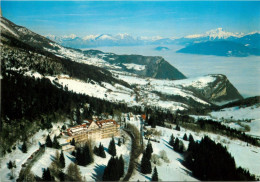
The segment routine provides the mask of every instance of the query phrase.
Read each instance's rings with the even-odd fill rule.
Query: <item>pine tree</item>
[[[21,149],[23,153],[27,153],[27,145],[25,141],[24,141]]]
[[[42,181],[52,181],[53,179],[53,177],[51,176],[49,168],[43,170]]]
[[[189,138],[190,143],[191,142],[194,142],[194,139],[192,135],[190,133]]]
[[[172,134],[169,141],[169,145],[173,147],[174,145],[174,138],[173,134]]]
[[[95,146],[93,150],[93,153],[98,156],[100,155],[99,148]]]
[[[80,148],[77,148],[76,151],[76,160],[78,165],[82,165],[82,152]]]
[[[152,156],[153,150],[152,145],[150,141],[149,140],[146,148],[146,151],[145,152],[148,159],[149,161],[151,158],[151,154]]]
[[[116,156],[116,148],[114,138],[112,138],[109,144],[108,151],[109,154],[113,156]]]
[[[62,127],[62,130],[66,130],[66,126],[65,123]]]
[[[53,146],[52,143],[51,139],[49,133],[46,139],[46,143],[45,143],[47,147],[52,147]]]
[[[183,137],[183,140],[188,141],[186,133],[185,133]]]
[[[71,145],[75,146],[75,140],[74,137],[71,141]]]
[[[152,172],[151,163],[149,159],[146,154],[146,152],[144,152],[143,155],[141,162],[141,172],[144,174],[150,174]]]
[[[175,140],[174,146],[173,146],[175,151],[178,151],[179,147],[179,139],[177,137]]]
[[[76,157],[77,164],[80,165],[85,166],[93,162],[93,157],[91,149],[88,144],[86,144],[81,148],[77,148]]]
[[[189,138],[189,140],[188,151],[192,151],[195,145],[195,142],[192,135],[190,133]]]
[[[8,169],[12,169],[13,168],[13,164],[11,160],[10,160],[8,164]]]
[[[76,120],[77,124],[80,124],[78,125],[82,124],[82,119],[80,111],[80,110],[79,106],[76,110]]]
[[[65,166],[65,160],[64,155],[62,150],[59,158],[59,163],[61,168],[64,168]]]
[[[122,156],[122,154],[119,159],[119,166],[118,164],[119,168],[118,166],[119,170],[119,175],[121,178],[124,174],[124,160]]]
[[[56,135],[55,134],[52,146],[57,149],[61,148],[60,147],[60,145],[57,139]]]
[[[175,129],[178,131],[180,131],[180,126],[178,125],[177,124]]]
[[[184,144],[182,140],[181,141],[180,139],[179,144],[178,152],[183,153],[185,149]]]
[[[157,168],[155,166],[154,169],[151,181],[158,181],[158,175]]]
[[[85,166],[93,162],[93,158],[91,149],[88,144],[85,144],[84,149],[83,147],[83,152],[84,164],[82,165],[86,165]]]
[[[121,146],[121,142],[122,143],[119,137],[118,142],[118,146]]]
[[[154,117],[152,116],[151,116],[148,122],[149,122],[152,128],[156,128],[156,121]]]
[[[98,150],[99,150],[99,156],[103,158],[106,158],[106,156],[103,145],[100,143]]]
[[[115,158],[112,156],[109,161],[106,168],[105,168],[102,179],[104,180],[102,181],[118,181],[120,178],[118,168],[118,161],[117,157]]]
[[[65,175],[63,171],[60,171],[59,174],[59,180],[61,181],[65,181]]]

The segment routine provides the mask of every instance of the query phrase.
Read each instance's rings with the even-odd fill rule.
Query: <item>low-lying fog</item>
[[[208,74],[214,74],[214,73],[226,75],[231,82],[238,90],[244,97],[248,97],[258,95],[260,95],[260,57],[255,56],[245,57],[223,57],[215,56],[197,55],[176,53],[175,51],[183,47],[180,46],[172,45],[167,45],[163,47],[169,47],[169,50],[158,51],[154,49],[159,46],[153,45],[147,46],[131,46],[109,47],[103,47],[93,48],[100,50],[104,52],[112,52],[118,54],[137,54],[149,56],[162,56],[175,67],[184,74],[188,77],[200,76]]]

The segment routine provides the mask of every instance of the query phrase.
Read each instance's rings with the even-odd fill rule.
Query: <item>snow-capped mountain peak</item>
[[[132,36],[126,33],[120,33],[115,36],[115,37],[119,39],[134,39]]]
[[[140,38],[139,36],[140,40],[149,40],[147,41],[151,40],[154,41],[159,40],[164,38],[161,36],[155,36],[149,37],[145,36],[141,36]]]
[[[260,34],[260,31],[255,31],[251,32],[246,34],[247,35]]]
[[[217,39],[215,38],[222,39],[226,39],[230,37],[238,37],[238,38],[243,36],[245,34],[241,33],[237,33],[227,32],[222,29],[224,28],[219,28],[215,29],[208,31],[204,34],[196,34],[185,36],[185,38],[196,38],[209,37],[211,39]]]
[[[86,36],[85,36],[81,39],[86,40],[94,40],[101,35],[88,35]]]
[[[188,35],[183,38],[190,38],[190,39],[194,38],[198,38],[205,37],[205,35],[203,34],[195,34],[191,35]]]
[[[68,35],[62,36],[62,38],[67,39],[75,39],[77,36],[75,34],[72,34]]]
[[[97,41],[97,39],[102,40],[116,40],[112,35],[108,34],[103,34],[99,35],[96,39]]]
[[[243,36],[243,33],[235,33],[223,31],[223,28],[216,28],[218,29],[211,30],[207,32],[206,31],[206,35],[210,37],[211,39],[215,39],[217,38],[221,39],[225,39],[229,37],[239,37]]]
[[[48,34],[44,36],[46,37],[53,40],[57,37],[56,36],[51,34]]]

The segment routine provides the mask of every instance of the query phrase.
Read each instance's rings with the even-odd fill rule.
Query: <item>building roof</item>
[[[143,118],[141,119],[146,120],[146,115],[144,114],[140,116]]]
[[[87,130],[92,123],[93,122],[95,122],[99,128],[102,128],[104,126],[111,125],[111,124],[119,126],[116,121],[111,119],[108,119],[106,120],[95,121],[91,120],[84,120],[85,122],[84,124],[75,126],[67,129],[67,132],[69,136],[71,136],[75,133],[83,132],[84,130],[87,131]]]
[[[99,127],[100,127],[111,124],[118,125],[116,121],[111,119],[106,119],[108,120],[104,120],[98,121],[96,122]]]

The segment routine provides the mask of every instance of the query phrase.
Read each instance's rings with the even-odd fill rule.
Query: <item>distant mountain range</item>
[[[1,42],[12,47],[12,49],[17,48],[23,48],[27,50],[34,51],[46,55],[51,58],[50,60],[54,59],[54,62],[58,64],[58,66],[50,68],[39,68],[42,66],[36,66],[34,71],[38,71],[39,72],[46,69],[53,73],[63,73],[56,68],[62,69],[64,74],[71,74],[73,66],[71,65],[76,65],[72,73],[77,73],[79,77],[88,73],[93,72],[91,75],[93,80],[94,80],[95,75],[101,75],[95,78],[95,81],[105,80],[109,82],[117,82],[117,79],[113,78],[109,72],[105,71],[108,70],[119,71],[123,71],[147,77],[176,80],[187,78],[180,71],[170,64],[163,58],[159,56],[126,55],[118,55],[111,53],[106,53],[95,50],[90,50],[82,51],[78,49],[68,48],[63,47],[53,41],[35,33],[24,27],[15,24],[1,16],[0,27],[1,25]],[[110,38],[104,35],[97,38],[106,40]],[[86,72],[80,74],[80,70],[85,66]],[[17,51],[20,57],[25,57],[21,51]],[[11,52],[10,48],[7,48],[9,57],[11,57]],[[65,37],[71,39],[76,38],[75,36]],[[46,67],[51,66],[51,62],[45,65]],[[122,41],[126,35],[121,35]],[[75,62],[68,61],[66,60],[72,60]],[[26,64],[27,60],[22,63]],[[121,38],[119,34],[117,38]],[[107,70],[102,71],[104,68]],[[114,40],[112,37],[110,40]],[[2,56],[5,53],[4,50]],[[91,71],[87,69],[93,69]],[[81,65],[83,62],[84,66]]]
[[[242,33],[235,33],[223,31],[222,27],[209,31],[204,34],[200,34],[188,35],[184,37],[178,38],[167,38],[159,36],[149,37],[135,37],[130,35],[126,33],[113,35],[109,34],[93,35],[88,35],[84,37],[79,37],[74,34],[67,36],[62,36],[46,35],[46,37],[64,46],[76,48],[84,48],[104,46],[119,46],[142,45],[164,45],[175,44],[186,45],[186,46],[191,44],[209,41],[213,41],[224,40],[237,42],[253,48],[260,48],[259,42],[260,38],[260,32],[254,32],[246,34]]]
[[[236,42],[229,41],[225,41],[219,40],[221,41],[210,41],[198,43],[193,44],[186,47],[177,51],[179,53],[199,54],[204,55],[208,55],[225,56],[244,57],[252,55],[260,56],[260,49],[255,48],[251,48],[247,46]]]
[[[169,45],[176,44],[185,46],[185,48],[176,52],[184,53],[197,54],[213,55],[220,56],[236,56],[241,57],[252,55],[260,55],[260,32],[254,32],[246,34],[242,33],[235,33],[223,31],[222,27],[217,29],[211,30],[203,34],[198,34],[190,35],[180,38],[164,38],[159,36],[151,37],[134,37],[126,33],[122,34],[113,35],[109,34],[93,35],[88,35],[84,37],[79,37],[74,34],[67,36],[61,36],[47,35],[46,37],[66,47],[79,48],[93,48],[105,46],[125,46],[148,45]],[[202,50],[208,46],[210,50]],[[154,49],[157,50],[163,46],[159,46]]]
[[[194,108],[207,108],[213,106],[215,102],[241,99],[242,97],[237,90],[224,75],[209,75],[197,78],[184,79],[187,78],[177,69],[160,56],[123,55],[119,55],[111,53],[107,53],[97,50],[82,50],[64,47],[55,42],[35,33],[24,27],[15,24],[5,18],[0,16],[1,39],[0,43],[1,59],[1,67],[3,72],[16,72],[27,77],[40,78],[49,79],[52,84],[59,88],[89,95],[89,96],[107,100],[113,102],[122,103],[126,103],[131,106],[140,105],[147,106],[154,106],[164,108],[170,108],[172,110]],[[105,35],[100,38],[108,39]]]

